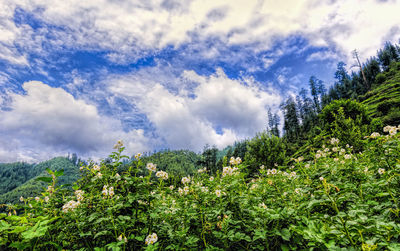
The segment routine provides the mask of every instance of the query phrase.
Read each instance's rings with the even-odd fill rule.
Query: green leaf
[[[47,183],[51,183],[52,182],[52,178],[50,177],[39,177],[35,179],[38,181],[42,181]]]
[[[283,229],[281,229],[280,234],[281,232],[281,236],[283,240],[289,241],[291,236],[289,229],[285,228]]]
[[[57,171],[56,170],[55,175],[57,177],[62,176],[64,173],[64,169],[61,169]]]

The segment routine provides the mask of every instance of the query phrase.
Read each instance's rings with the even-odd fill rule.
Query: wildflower
[[[174,186],[172,185],[168,187],[170,188],[169,189],[172,191],[174,188]]]
[[[208,192],[208,188],[206,187],[201,187],[201,191],[205,193]]]
[[[32,204],[29,204],[29,207],[32,208],[33,208]]]
[[[334,158],[334,161],[337,162],[340,160],[338,158]]]
[[[183,190],[186,196],[189,192],[189,187],[187,186],[186,185],[183,189]]]
[[[206,167],[200,169],[199,168],[198,173],[202,173],[207,171]]]
[[[183,195],[184,192],[182,188],[178,188],[178,191],[180,195]]]
[[[369,172],[368,171],[368,167],[365,167],[364,172],[365,173]]]
[[[330,142],[332,146],[333,145],[338,144],[339,143],[339,139],[335,138],[331,138]]]
[[[289,178],[292,178],[290,179],[295,178],[297,177],[296,171],[295,173],[294,171],[290,173]]]
[[[190,182],[190,177],[183,177],[181,181],[183,185],[184,184],[185,186],[185,184]]]
[[[157,177],[163,179],[163,180],[167,180],[168,178],[168,173],[163,171],[158,171],[156,174]]]
[[[333,152],[337,152],[338,150],[338,148],[337,147],[333,147],[332,150]]]
[[[119,241],[124,241],[126,243],[127,242],[127,238],[122,236],[122,234],[116,239]]]
[[[351,159],[351,155],[349,154],[347,154],[343,157],[346,159]]]
[[[258,189],[258,184],[251,184],[253,185],[249,188],[252,190],[256,189],[257,187]]]
[[[83,199],[83,197],[84,191],[80,190],[76,190],[75,193],[76,196],[78,201],[82,201]]]
[[[381,168],[379,168],[378,171],[379,174],[381,175],[385,173],[385,169]]]
[[[267,207],[264,202],[263,202],[259,204],[259,207],[262,207],[263,209],[267,209]]]
[[[284,191],[283,196],[286,196],[287,194],[287,192],[285,192]]]
[[[110,187],[108,191],[108,195],[111,196],[115,195],[114,194],[114,188],[112,187]]]
[[[146,168],[147,169],[151,172],[155,172],[156,170],[156,165],[152,163],[147,163]]]
[[[94,165],[93,168],[93,170],[97,172],[98,171],[100,171],[100,166],[96,165]]]
[[[20,200],[22,203],[24,200],[24,199],[21,195]]]
[[[98,174],[97,172],[97,177],[100,178],[102,178],[102,173],[100,171]]]
[[[51,194],[54,192],[54,187],[52,186],[48,186],[47,191],[48,192]]]
[[[317,153],[315,156],[317,159],[321,157],[321,154]]]
[[[141,153],[138,153],[134,156],[135,158],[137,160],[141,157]]]
[[[115,178],[117,181],[121,180],[121,176],[117,173],[116,172]]]
[[[78,202],[72,200],[68,202],[62,207],[62,211],[65,213],[69,213],[67,212],[72,211],[77,208],[80,204],[79,200]]]
[[[113,148],[116,149],[120,150],[119,149],[123,146],[123,141],[122,140],[118,140],[116,144],[115,144]]]
[[[343,164],[346,162],[343,160],[341,160],[340,163]]]
[[[373,132],[370,136],[370,138],[376,138],[380,136],[381,135],[377,132]]]
[[[231,157],[229,163],[232,165],[237,165],[241,163],[242,161],[240,157],[236,157],[238,158]]]
[[[108,186],[106,185],[103,186],[102,194],[105,196],[109,195],[108,194],[108,188],[107,190]]]
[[[296,188],[295,191],[296,194],[300,194],[301,189],[300,188]]]
[[[217,197],[220,197],[221,195],[221,190],[216,190],[215,193]]]
[[[44,200],[47,204],[49,201],[49,197],[47,196],[46,197],[45,195]]]
[[[385,126],[383,129],[384,132],[389,132],[392,128],[392,126]]]
[[[310,164],[308,162],[305,166],[305,168],[310,168]]]
[[[83,170],[84,168],[84,166],[82,166],[81,165],[80,170]]]
[[[156,233],[152,233],[152,234],[147,236],[145,240],[145,244],[147,245],[151,245],[155,243],[156,241],[157,243],[158,238]]]
[[[321,176],[319,179],[322,181],[324,180],[324,177]]]
[[[271,170],[271,174],[275,175],[277,172],[277,170],[275,168]]]
[[[212,175],[209,179],[209,181],[213,181],[214,179],[214,177]]]

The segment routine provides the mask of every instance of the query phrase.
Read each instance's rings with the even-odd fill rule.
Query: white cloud
[[[17,160],[30,161],[34,158],[40,160],[46,159],[52,156],[63,155],[68,152],[76,152],[82,156],[105,157],[112,149],[113,144],[119,139],[125,139],[127,148],[129,153],[148,150],[150,149],[148,145],[149,141],[145,136],[143,130],[132,130],[128,132],[124,132],[119,121],[111,118],[99,115],[96,107],[88,104],[81,100],[77,100],[61,88],[54,88],[37,81],[25,82],[23,87],[27,95],[12,94],[11,111],[0,111],[0,140],[8,144],[1,144],[0,162],[7,160],[7,153]]]
[[[221,148],[240,139],[251,137],[257,132],[265,129],[266,122],[267,106],[277,106],[280,102],[280,96],[271,89],[266,89],[259,83],[251,79],[234,80],[228,78],[222,70],[218,69],[216,73],[208,77],[199,75],[193,71],[184,71],[180,76],[175,77],[161,71],[157,73],[153,70],[143,70],[129,76],[116,76],[112,79],[104,80],[109,84],[108,91],[116,96],[124,97],[131,102],[133,106],[138,107],[140,113],[144,113],[154,128],[161,141],[165,142],[166,146],[172,149],[188,149],[199,151],[207,144],[214,145]],[[154,73],[149,75],[143,72]],[[168,72],[168,68],[164,69]],[[187,87],[182,89],[179,87]]]
[[[364,59],[375,54],[377,48],[381,47],[386,40],[396,41],[400,35],[398,5],[396,1],[378,2],[374,0],[367,0],[360,4],[357,0],[341,1],[294,0],[290,1],[251,1],[247,0],[229,1],[198,0],[190,1],[164,1],[160,0],[140,2],[131,1],[121,2],[103,0],[71,1],[29,0],[4,0],[0,6],[0,11],[4,21],[0,22],[1,36],[0,40],[4,43],[1,50],[5,59],[16,64],[26,64],[26,57],[11,46],[24,42],[23,48],[30,50],[35,49],[40,50],[40,41],[48,39],[54,48],[73,48],[93,50],[111,50],[107,57],[110,61],[124,64],[164,48],[169,45],[176,47],[185,43],[196,41],[200,43],[210,38],[217,38],[226,45],[246,45],[256,51],[269,50],[279,41],[290,35],[299,35],[307,38],[312,45],[335,47],[339,51],[351,58],[351,51],[357,48]],[[26,24],[16,28],[12,16],[16,8],[21,8],[46,24],[64,28],[48,31],[49,27],[33,31]],[[205,49],[198,53],[207,58],[221,55],[217,48]],[[44,36],[51,33],[51,39]],[[266,64],[271,64],[267,59]]]
[[[339,60],[338,54],[330,51],[320,51],[313,53],[308,56],[306,60],[306,62],[320,61],[331,60]]]

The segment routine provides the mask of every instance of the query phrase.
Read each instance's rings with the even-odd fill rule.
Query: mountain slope
[[[375,87],[359,99],[367,106],[367,112],[373,117],[380,117],[385,125],[396,125],[400,124],[400,63],[393,63],[388,71],[377,75],[376,80]]]

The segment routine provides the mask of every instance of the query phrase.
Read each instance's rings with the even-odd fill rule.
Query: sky
[[[279,113],[279,104],[289,96],[297,95],[301,88],[308,88],[308,80],[313,75],[322,80],[327,88],[334,83],[334,72],[339,61],[345,62],[350,72],[355,62],[350,51],[357,49],[362,62],[375,54],[388,41],[398,43],[400,36],[400,2],[392,0],[344,0],[340,1],[330,0],[148,0],[144,1],[102,0],[0,0],[0,163],[17,161],[36,162],[76,152],[80,157],[98,159],[107,157],[117,140],[123,140],[128,155],[165,149],[188,149],[200,153],[206,144],[223,148],[237,141],[253,137],[256,133],[266,129],[268,108]]]

